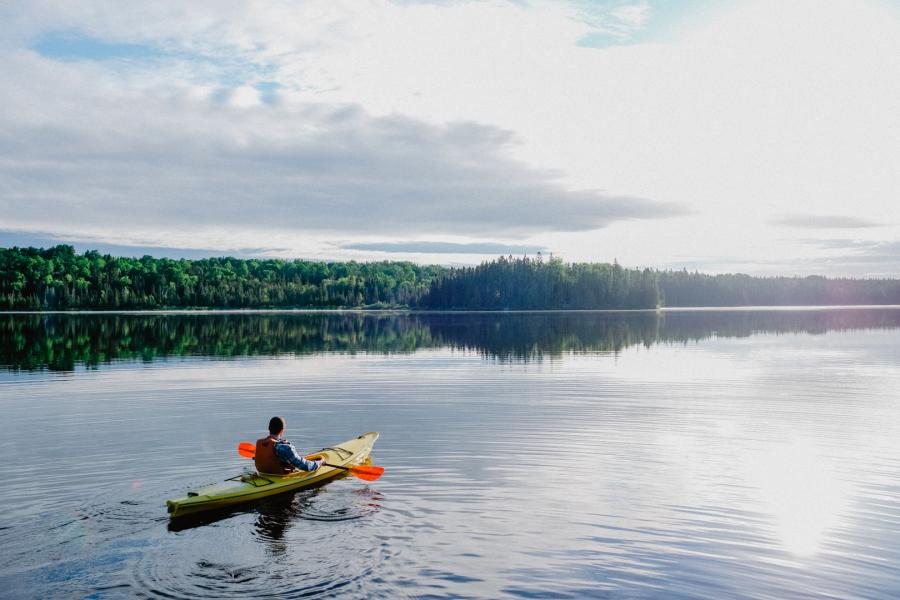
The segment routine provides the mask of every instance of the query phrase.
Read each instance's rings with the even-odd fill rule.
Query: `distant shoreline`
[[[402,315],[427,314],[505,314],[614,313],[659,313],[682,312],[772,312],[846,310],[900,309],[900,305],[894,304],[876,305],[859,305],[736,306],[702,307],[662,307],[654,309],[540,309],[490,310],[456,309],[433,310],[415,309],[374,309],[358,308],[336,309],[229,309],[204,308],[192,309],[92,310],[87,309],[71,310],[1,310],[0,315],[220,315],[285,314],[394,314]]]
[[[29,248],[0,249],[0,310],[12,312],[55,313],[173,313],[250,314],[254,311],[279,311],[290,313],[410,312],[425,311],[470,312],[650,311],[661,310],[797,310],[801,307],[900,306],[900,280],[811,277],[754,277],[740,274],[708,275],[697,272],[626,268],[616,263],[566,263],[559,259],[501,257],[474,267],[449,268],[388,261],[366,263],[348,262],[323,263],[299,260],[226,258],[193,260],[158,259],[147,255],[139,259],[108,256],[91,251],[78,255],[71,246],[61,245],[49,249]]]

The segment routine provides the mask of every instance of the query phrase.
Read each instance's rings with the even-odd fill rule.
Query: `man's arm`
[[[276,443],[274,449],[277,457],[283,462],[305,471],[314,471],[318,469],[320,465],[320,461],[311,461],[299,455],[291,444],[287,443]]]

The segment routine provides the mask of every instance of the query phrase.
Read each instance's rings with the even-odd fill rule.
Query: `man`
[[[268,427],[270,436],[257,440],[254,462],[258,472],[272,474],[287,474],[292,472],[296,469],[307,471],[316,471],[325,460],[309,460],[298,454],[290,442],[282,438],[285,428],[284,420],[277,416],[271,419]]]

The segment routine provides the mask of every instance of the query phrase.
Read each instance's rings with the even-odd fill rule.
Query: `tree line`
[[[60,245],[47,249],[25,248],[0,249],[0,308],[18,310],[73,309],[140,309],[205,307],[212,308],[329,308],[410,306],[426,291],[432,279],[444,269],[407,262],[322,262],[297,260],[214,258],[195,260],[145,257],[139,258],[115,257],[93,251],[77,254],[72,246]]]
[[[432,309],[509,310],[576,309],[652,309],[660,305],[660,293],[656,273],[649,269],[625,269],[617,263],[565,263],[556,257],[546,261],[539,255],[535,258],[502,258],[474,267],[458,268],[444,272],[433,280],[428,291],[419,302],[418,307]]]
[[[662,303],[666,306],[675,307],[747,306],[868,305],[900,304],[900,279],[870,279],[828,278],[820,276],[796,277],[756,277],[740,274],[710,275],[683,270],[679,271],[662,271],[657,274]]]
[[[713,306],[900,304],[900,280],[809,277],[754,277],[739,274],[709,275],[696,272],[624,268],[617,263],[566,263],[558,259],[504,257],[473,267],[448,268],[404,262],[324,262],[299,260],[214,258],[200,260],[114,257],[91,250],[78,255],[72,246],[61,245],[46,249],[30,248],[0,249],[0,310],[217,308],[411,308],[439,310],[650,309],[658,307]]]
[[[741,274],[709,275],[697,272],[622,268],[618,263],[565,263],[558,259],[544,260],[539,256],[532,259],[502,258],[476,266],[448,270],[437,275],[417,305],[422,308],[482,310],[547,309],[644,309],[663,307],[804,306],[870,305],[900,304],[900,279],[870,279],[828,278],[820,276],[794,277],[757,277]]]

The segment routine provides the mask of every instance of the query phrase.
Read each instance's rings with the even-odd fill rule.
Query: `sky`
[[[118,254],[196,257],[222,255],[341,260],[405,260],[442,264],[477,263],[501,254],[552,254],[568,261],[613,261],[629,266],[759,274],[900,277],[900,0],[575,0],[569,1],[207,0],[142,2],[33,0],[0,4],[0,246],[73,244]]]

